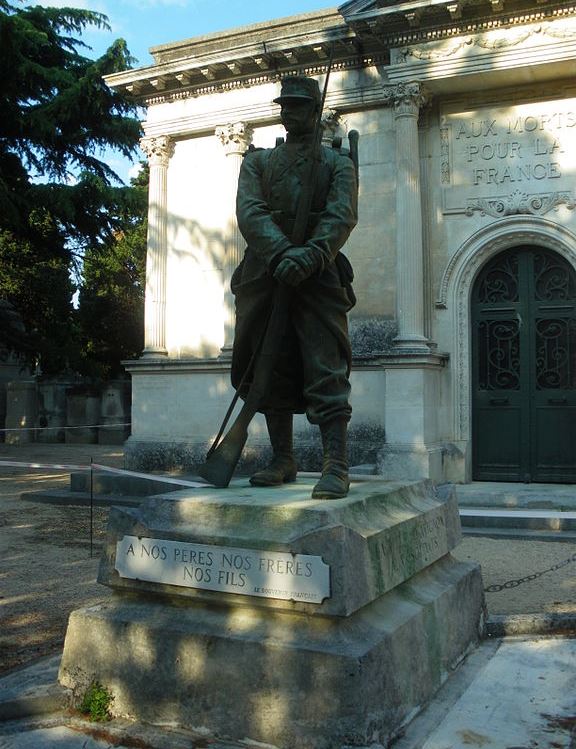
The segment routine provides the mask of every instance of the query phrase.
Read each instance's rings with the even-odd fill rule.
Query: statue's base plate
[[[270,743],[283,749],[335,749],[345,745],[385,744],[427,702],[468,651],[477,644],[483,617],[482,582],[478,565],[457,562],[448,554],[350,616],[312,616],[248,606],[215,605],[199,601],[154,598],[143,593],[116,593],[109,602],[73,612],[69,622],[59,680],[79,695],[95,679],[114,694],[113,712],[148,722],[174,722],[190,728],[206,727],[215,735]]]

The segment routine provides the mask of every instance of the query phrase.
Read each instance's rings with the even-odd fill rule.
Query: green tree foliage
[[[144,166],[136,179],[132,180],[133,199],[117,218],[118,228],[106,241],[91,247],[85,253],[80,290],[78,316],[81,333],[83,358],[81,369],[85,374],[106,378],[118,376],[124,371],[120,361],[138,356],[143,348],[143,327],[147,223],[146,218],[149,169]]]
[[[77,355],[77,350],[71,301],[74,288],[69,271],[69,253],[65,248],[60,235],[49,215],[41,211],[32,211],[30,217],[31,229],[27,237],[17,237],[11,232],[0,228],[0,298],[9,301],[18,312],[25,325],[25,333],[19,339],[13,336],[3,342],[23,354],[31,366],[39,356],[42,364],[46,363],[48,371],[56,372],[66,368]],[[4,337],[5,331],[0,334]]]
[[[118,232],[122,217],[139,200],[102,159],[104,149],[115,149],[125,156],[135,155],[140,132],[135,105],[106,86],[102,76],[126,69],[133,61],[123,40],[118,40],[96,61],[85,55],[87,48],[80,37],[86,26],[107,27],[107,17],[95,12],[69,8],[27,7],[0,0],[0,297],[12,303],[22,317],[30,336],[25,348],[40,356],[44,372],[55,372],[74,357],[78,338],[72,305],[74,286],[68,275],[75,252],[82,254],[85,247],[106,246]]]

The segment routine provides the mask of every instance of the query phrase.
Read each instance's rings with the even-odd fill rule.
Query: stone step
[[[527,509],[542,509],[562,511],[576,511],[576,485],[570,484],[533,484],[494,482],[473,482],[469,484],[458,484],[454,485],[458,501],[459,507],[490,507],[506,509],[522,508]]]
[[[65,489],[48,490],[25,492],[20,495],[20,499],[26,501],[58,505],[85,506],[89,507],[91,504],[102,507],[119,506],[138,506],[144,498],[140,496],[132,497],[119,495],[95,494],[91,497],[90,493],[78,491],[72,491]]]
[[[202,481],[200,477],[192,476],[157,475],[152,474],[148,477],[106,473],[94,470],[92,478],[92,490],[95,495],[123,496],[139,498],[181,490],[183,486],[162,480],[165,479],[175,478],[192,481]],[[73,472],[70,477],[70,492],[90,493],[90,472]]]
[[[528,509],[472,508],[460,508],[459,512],[462,526],[468,528],[490,528],[559,531],[576,531],[576,511],[565,511]]]
[[[554,531],[541,529],[536,530],[517,528],[479,527],[468,527],[462,526],[462,533],[464,537],[476,537],[496,539],[527,540],[571,543],[576,540],[576,531]]]
[[[525,539],[569,542],[576,539],[576,512],[570,511],[510,509],[490,508],[460,508],[459,511],[463,535],[470,536],[498,538]]]

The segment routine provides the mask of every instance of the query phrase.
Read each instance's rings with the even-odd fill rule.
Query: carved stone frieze
[[[397,61],[407,63],[410,57],[420,61],[438,61],[452,57],[465,49],[475,47],[485,50],[493,51],[510,48],[523,44],[536,35],[547,36],[553,39],[576,40],[576,26],[572,23],[560,25],[556,22],[546,22],[525,30],[514,33],[508,29],[502,34],[495,35],[479,34],[465,38],[450,46],[430,49],[428,45],[416,47],[405,47],[397,52]]]
[[[487,215],[497,218],[512,215],[525,214],[542,216],[552,210],[558,210],[559,205],[565,205],[569,210],[573,210],[576,206],[573,196],[570,192],[553,192],[545,194],[529,194],[520,190],[516,190],[505,198],[482,198],[469,201],[465,211],[466,215],[471,216],[478,211],[483,215]]]
[[[175,142],[169,135],[161,135],[159,136],[142,138],[140,142],[141,147],[148,159],[151,166],[163,166],[167,167],[170,159],[174,152]]]
[[[253,133],[253,127],[249,124],[245,122],[236,122],[216,127],[215,133],[216,136],[224,147],[227,154],[244,153],[248,148],[252,141]]]

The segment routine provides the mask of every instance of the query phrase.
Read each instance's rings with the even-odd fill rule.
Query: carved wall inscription
[[[445,187],[445,212],[450,213],[465,213],[469,215],[477,211],[495,216],[500,216],[523,213],[541,215],[563,204],[574,209],[572,184],[576,170],[576,100],[569,99],[550,102],[535,102],[504,107],[483,108],[467,111],[445,111],[441,118],[441,180]]]
[[[388,590],[429,566],[449,552],[451,548],[445,514],[443,508],[436,508],[413,520],[393,525],[375,546],[373,559],[377,561],[378,575],[383,575]]]

